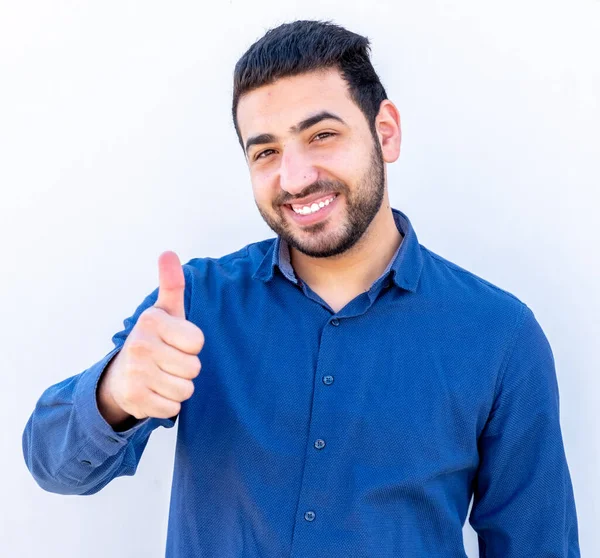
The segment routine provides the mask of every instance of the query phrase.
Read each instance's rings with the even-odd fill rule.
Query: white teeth
[[[317,212],[322,208],[328,205],[336,196],[332,196],[330,199],[322,201],[318,203],[314,203],[310,206],[306,206],[296,207],[292,206],[293,211],[299,214],[305,215]]]

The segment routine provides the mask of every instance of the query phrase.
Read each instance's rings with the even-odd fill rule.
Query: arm
[[[553,355],[549,344],[533,313],[527,306],[523,306],[513,341],[497,383],[495,400],[487,422],[479,439],[480,464],[474,483],[474,500],[469,522],[478,534],[480,556],[484,558],[551,557],[575,558],[580,556],[576,512],[572,485],[564,450],[559,419],[559,396]]]
[[[63,494],[95,494],[115,477],[135,474],[140,459],[152,431],[159,426],[174,427],[176,416],[169,419],[147,418],[139,421],[133,417],[122,422],[123,415],[115,414],[115,408],[109,409],[98,389],[103,374],[113,359],[117,356],[127,337],[135,325],[141,313],[156,302],[158,294],[157,289],[145,299],[132,316],[124,321],[124,329],[112,337],[115,348],[101,360],[80,374],[71,377],[46,389],[39,399],[25,427],[22,438],[22,447],[26,465],[39,486],[48,491]],[[185,297],[187,313],[189,312],[191,281],[186,281]]]

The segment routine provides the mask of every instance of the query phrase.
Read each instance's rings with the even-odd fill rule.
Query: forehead
[[[271,84],[263,86],[243,95],[239,101],[237,111],[238,124],[243,141],[251,135],[272,132],[284,132],[308,116],[326,110],[339,116],[349,123],[361,117],[362,113],[349,95],[347,84],[337,69],[327,69],[279,79]]]

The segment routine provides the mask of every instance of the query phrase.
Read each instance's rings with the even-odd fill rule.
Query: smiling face
[[[267,225],[297,250],[311,257],[328,257],[344,253],[358,242],[380,211],[386,191],[384,157],[379,141],[374,138],[365,116],[349,95],[346,83],[336,69],[329,69],[280,79],[269,85],[263,86],[242,96],[237,107],[238,125],[246,153],[256,205]]]

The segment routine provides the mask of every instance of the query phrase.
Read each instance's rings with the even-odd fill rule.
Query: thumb
[[[171,251],[161,253],[158,260],[159,274],[159,286],[158,297],[154,306],[160,308],[172,316],[177,317],[185,318],[184,296],[185,286],[185,279],[183,269],[176,253]]]

